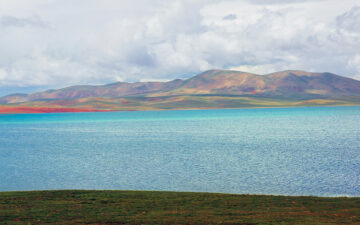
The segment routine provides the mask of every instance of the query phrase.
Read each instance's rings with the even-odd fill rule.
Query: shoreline
[[[164,193],[197,194],[217,194],[221,195],[250,196],[257,196],[280,197],[298,197],[321,198],[351,198],[360,199],[360,195],[329,195],[325,196],[317,195],[296,195],[288,194],[266,193],[234,193],[220,192],[186,191],[159,190],[139,190],[105,189],[44,189],[36,190],[16,190],[4,191],[0,190],[0,195],[3,193],[27,193],[32,192],[36,193],[47,192],[62,192],[71,191],[100,192],[142,192],[149,193],[153,192],[158,193]]]
[[[331,107],[360,106],[360,104],[342,104],[344,105],[338,104],[340,105],[300,105],[268,106],[270,107],[263,106],[245,107],[223,108],[212,108],[208,107],[204,108],[197,107],[189,108],[183,108],[161,109],[133,109],[123,110],[109,109],[99,110],[72,108],[68,108],[34,107],[10,107],[8,108],[19,109],[27,108],[23,111],[17,110],[11,111],[2,111],[2,107],[8,107],[0,105],[0,115],[6,115],[29,114],[42,114],[65,113],[84,113],[89,112],[87,113],[100,112],[125,112],[140,111],[138,112],[147,111],[179,111],[202,110],[211,110],[234,109],[259,109],[290,108],[306,108],[327,107]]]

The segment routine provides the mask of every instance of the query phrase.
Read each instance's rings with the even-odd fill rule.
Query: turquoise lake
[[[343,107],[276,108],[258,109],[230,109],[208,110],[115,112],[0,115],[0,191],[27,190],[75,189],[160,190],[256,194],[306,195],[327,196],[360,196],[360,107],[356,106]]]

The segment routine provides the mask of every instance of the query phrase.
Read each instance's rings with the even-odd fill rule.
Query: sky
[[[27,93],[42,90],[82,84],[102,84],[120,81],[128,82],[147,81],[164,81],[180,78],[186,78],[210,69],[230,69],[262,74],[291,69],[319,72],[330,72],[360,80],[360,0],[177,0],[28,0],[0,0],[0,96],[12,93]]]

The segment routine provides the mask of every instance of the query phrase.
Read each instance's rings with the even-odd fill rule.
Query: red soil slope
[[[58,108],[52,107],[54,108],[48,107],[34,107],[6,106],[0,106],[0,114],[4,114],[25,113],[48,113],[67,112],[91,112],[106,111],[104,110],[92,110],[88,109],[70,108]]]

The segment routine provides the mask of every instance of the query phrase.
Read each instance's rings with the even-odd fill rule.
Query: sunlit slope
[[[283,98],[312,98],[318,96],[327,97],[360,95],[360,81],[328,73],[311,73],[303,71],[287,71],[279,72],[267,75],[259,75],[237,71],[219,70],[212,70],[200,74],[183,82],[181,86],[175,89],[162,93],[152,94],[155,95],[180,95],[189,94],[193,95],[204,94],[233,95],[268,96]]]

